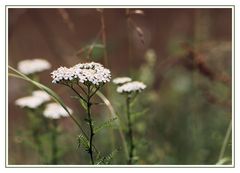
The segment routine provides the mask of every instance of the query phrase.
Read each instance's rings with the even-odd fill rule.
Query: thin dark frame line
[[[235,137],[235,5],[5,5],[5,168],[235,168]],[[174,6],[178,6],[182,7],[187,6],[195,7],[200,6],[212,7],[213,6],[218,7],[222,7],[223,6],[227,8],[227,7],[232,9],[232,24],[233,30],[232,34],[234,33],[234,37],[232,36],[233,40],[232,39],[232,44],[234,43],[233,49],[234,48],[232,56],[233,66],[234,70],[233,71],[234,77],[232,76],[231,75],[233,86],[232,84],[233,89],[232,94],[232,100],[234,101],[233,105],[234,105],[232,116],[234,117],[234,128],[231,130],[234,131],[233,139],[234,143],[234,148],[233,146],[234,151],[232,151],[234,154],[232,162],[233,162],[232,165],[214,166],[202,166],[202,167],[198,165],[197,166],[191,165],[193,166],[183,166],[177,167],[176,165],[168,166],[150,166],[152,165],[147,166],[143,165],[143,166],[138,165],[134,166],[125,166],[127,165],[119,166],[112,166],[107,167],[101,166],[80,166],[82,165],[76,166],[67,166],[69,165],[63,166],[64,165],[55,166],[43,167],[47,165],[41,166],[15,166],[11,166],[7,165],[7,142],[6,138],[7,136],[6,131],[7,123],[7,112],[8,108],[6,103],[7,97],[7,82],[6,84],[7,78],[6,73],[8,74],[6,66],[7,60],[6,52],[8,51],[6,46],[8,36],[7,35],[7,18],[6,14],[7,14],[8,7],[12,7],[11,6],[15,7],[19,6],[21,7],[25,6],[29,6],[33,7],[36,6],[40,7],[53,6],[57,7],[60,6],[67,6],[71,7],[75,6],[79,7],[86,6],[95,6],[93,7],[102,6],[109,6],[113,7],[120,6],[122,8],[130,6],[139,7],[143,6],[144,7],[153,7],[170,6],[168,7]],[[161,8],[157,8],[155,9],[159,9]],[[203,9],[207,9],[209,8],[205,8]]]
[[[236,5],[232,5],[226,4],[228,5],[5,5],[8,6],[29,6],[33,7],[36,6],[40,7],[45,6],[56,6],[54,7],[61,6],[73,6],[71,7],[75,6],[78,7],[78,6],[80,7],[95,6],[93,7],[98,6],[108,6],[112,7],[121,6],[120,8],[122,7],[126,7],[130,6],[137,7],[141,6],[146,7],[159,7],[164,6],[162,7],[169,6],[174,6],[178,7],[176,6],[185,7],[183,6],[190,7],[196,7],[197,9],[197,6],[201,6],[212,7],[210,6],[216,7],[221,6],[219,7],[224,6],[234,6]]]
[[[235,4],[234,7],[232,9],[232,24],[233,30],[232,28],[234,35],[232,35],[232,44],[234,43],[233,49],[234,49],[232,57],[233,57],[232,62],[233,60],[233,67],[231,68],[234,68],[233,72],[234,74],[234,79],[232,79],[232,84],[233,88],[232,95],[233,98],[231,99],[234,101],[233,105],[234,105],[232,112],[233,110],[234,124],[234,130],[232,127],[232,132],[234,132],[234,135],[232,135],[232,140],[234,140],[234,151],[231,152],[234,153],[232,157],[234,158],[233,161],[234,169],[235,167],[235,161],[236,163],[235,156],[236,158],[235,154],[236,156],[235,150],[235,47],[236,49],[235,42],[235,19],[236,21],[235,16]]]
[[[7,33],[6,35],[7,21],[6,22],[7,15],[6,17],[7,13],[7,6],[5,6],[5,169],[7,165],[7,140],[6,141],[7,137],[7,116],[8,118],[7,112],[8,108],[6,103],[7,99],[7,73],[6,75],[7,71],[6,71],[7,69],[7,59],[8,57],[6,56],[7,46],[6,48],[7,43],[6,45],[7,41]]]

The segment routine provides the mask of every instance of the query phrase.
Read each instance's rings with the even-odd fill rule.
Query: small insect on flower
[[[131,82],[124,84],[123,85],[118,87],[117,90],[118,93],[127,93],[140,92],[146,88],[146,85],[144,83],[136,81],[132,81],[134,82]]]
[[[18,70],[24,74],[27,75],[35,73],[45,71],[43,70],[47,70],[51,68],[51,64],[46,60],[42,59],[27,59],[29,60],[24,60],[19,62],[18,65]]]
[[[132,79],[128,77],[118,77],[114,79],[113,78],[113,83],[117,85],[121,85],[125,83],[133,81],[132,80]]]
[[[51,103],[47,104],[47,105],[43,113],[43,115],[47,118],[54,119],[58,119],[62,117],[67,117],[69,116],[67,112],[60,104],[56,103]],[[70,114],[72,114],[73,111],[69,108],[67,108]]]
[[[90,84],[97,85],[103,84],[107,82],[110,82],[111,76],[110,70],[109,70],[105,68],[100,64],[98,63],[93,62],[89,63],[80,63],[70,68],[62,67],[59,68],[51,73],[51,76],[53,79],[52,83],[57,83],[69,81],[73,81],[75,78],[80,83],[82,83],[86,85],[90,83]]]

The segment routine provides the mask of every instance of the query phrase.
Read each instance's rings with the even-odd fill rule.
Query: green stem
[[[34,129],[32,133],[33,138],[35,143],[36,144],[38,153],[40,157],[40,162],[44,161],[42,160],[44,156],[44,152],[43,148],[42,143],[39,137],[39,133],[37,129]]]
[[[232,121],[230,121],[226,134],[221,148],[218,160],[220,161],[223,157],[226,150],[229,138],[231,133],[232,127]]]
[[[28,117],[31,125],[32,133],[33,140],[37,148],[37,151],[40,158],[40,162],[42,163],[44,159],[44,151],[41,139],[40,140],[40,135],[41,135],[39,131],[39,124],[38,120],[39,122],[38,116],[35,115],[39,113],[36,112],[36,110],[29,110],[28,113]]]
[[[52,120],[53,129],[52,130],[51,137],[52,151],[52,155],[51,164],[55,164],[54,165],[58,164],[58,159],[57,155],[58,151],[57,140],[57,130],[58,126],[56,120]]]
[[[91,97],[90,98],[91,94],[90,88],[88,85],[88,91],[87,106],[87,112],[89,123],[90,132],[89,139],[89,152],[92,166],[93,165],[94,165],[93,150],[93,140],[94,132],[92,120],[91,115],[91,105],[92,105],[90,101]]]
[[[128,164],[130,164],[130,166],[133,162],[133,153],[134,147],[133,140],[132,125],[130,114],[130,98],[128,95],[126,101],[127,113],[128,129],[129,145],[129,150],[128,154],[129,152]]]

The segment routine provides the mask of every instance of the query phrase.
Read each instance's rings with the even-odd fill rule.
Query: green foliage
[[[115,117],[113,118],[112,118],[98,126],[94,128],[94,134],[95,134],[102,130],[102,129],[112,127],[112,124],[119,118]]]
[[[108,165],[106,164],[111,164],[111,162],[113,158],[117,153],[118,152],[120,151],[117,149],[116,149],[114,150],[109,154],[105,156],[104,156],[98,160],[96,164],[99,165],[103,164]]]
[[[89,151],[90,147],[88,139],[87,139],[84,135],[80,134],[77,139],[78,143],[78,148],[80,148],[82,146],[85,151]]]

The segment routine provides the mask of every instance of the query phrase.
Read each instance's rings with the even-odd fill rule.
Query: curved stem
[[[126,103],[127,111],[128,129],[129,145],[129,153],[128,164],[132,164],[133,162],[133,153],[134,147],[133,140],[132,125],[130,114],[130,98],[131,97],[127,96]]]
[[[232,121],[230,121],[226,134],[221,148],[218,160],[220,161],[223,157],[226,149],[227,148],[227,144],[231,133],[232,127]]]

